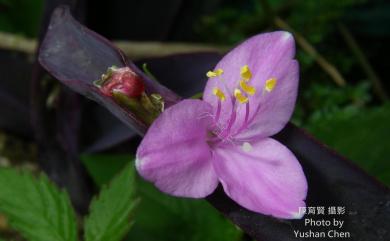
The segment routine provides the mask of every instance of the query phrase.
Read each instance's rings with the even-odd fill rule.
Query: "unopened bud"
[[[104,95],[112,97],[114,92],[119,92],[129,97],[134,98],[139,97],[145,92],[145,87],[143,82],[140,76],[133,72],[129,67],[125,67],[119,68],[113,66],[108,69],[106,73],[102,75],[101,79],[95,82],[96,85],[99,86],[101,91]]]
[[[102,74],[101,78],[93,83],[100,89],[101,93],[114,99],[117,103],[131,111],[138,118],[149,125],[164,111],[165,104],[161,95],[156,93],[147,94],[145,91],[145,87],[142,78],[135,73],[128,67],[118,68],[113,66],[108,69],[106,73]]]

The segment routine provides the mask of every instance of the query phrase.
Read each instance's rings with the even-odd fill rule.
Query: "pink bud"
[[[112,96],[114,91],[120,92],[125,95],[129,97],[139,97],[143,93],[145,89],[144,84],[140,76],[135,73],[128,67],[116,68],[110,68],[111,72],[107,79],[101,88],[102,93],[107,96]]]

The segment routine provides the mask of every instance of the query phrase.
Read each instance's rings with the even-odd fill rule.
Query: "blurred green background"
[[[390,2],[383,0],[326,0],[316,1],[294,0],[273,0],[215,1],[196,2],[189,17],[183,18],[186,28],[177,27],[181,31],[172,31],[158,41],[193,42],[225,46],[233,45],[250,36],[261,32],[284,28],[294,32],[297,40],[297,55],[301,68],[301,77],[299,97],[293,120],[295,124],[306,129],[320,140],[351,160],[384,183],[390,186],[390,105],[389,101],[390,85],[388,79],[390,44]],[[141,195],[144,200],[139,211],[140,217],[130,234],[130,240],[189,240],[223,240],[242,240],[244,235],[205,202],[174,199],[160,193],[148,184],[139,180],[142,190]],[[0,0],[0,31],[30,38],[37,38],[43,7],[43,0]],[[130,159],[131,155],[120,155],[97,154],[81,156],[98,185],[105,183]],[[91,28],[110,38],[134,39],[130,35],[118,36],[115,25],[101,24],[105,19],[87,20]],[[0,156],[19,158],[8,150],[2,149],[0,144]],[[124,31],[132,32],[135,26],[129,25]],[[180,236],[169,230],[182,229]],[[156,40],[148,35],[144,38],[140,37],[135,39]],[[90,10],[90,16],[94,16],[94,10]],[[208,221],[204,222],[205,215]]]

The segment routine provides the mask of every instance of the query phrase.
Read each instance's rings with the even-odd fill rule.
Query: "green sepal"
[[[148,68],[147,63],[143,63],[142,66],[142,68],[145,74],[151,79],[157,82],[158,82],[157,78],[154,76]]]
[[[113,91],[112,93],[113,97],[118,104],[127,108],[132,112],[134,113],[137,118],[141,119],[144,123],[149,124],[150,124],[154,121],[157,116],[156,116],[154,111],[150,111],[150,106],[146,105],[147,106],[144,105],[145,99],[148,99],[147,97],[145,98],[146,94],[143,93],[141,97],[129,97],[126,95],[122,93],[117,91]]]
[[[114,65],[112,66],[107,68],[107,69],[106,73],[102,74],[100,79],[94,81],[93,84],[98,87],[102,87],[107,81],[108,80],[112,77],[113,71],[117,69],[118,68]]]

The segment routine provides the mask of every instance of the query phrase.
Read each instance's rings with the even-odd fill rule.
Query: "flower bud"
[[[135,98],[140,97],[144,93],[145,87],[143,82],[140,76],[133,72],[129,67],[125,67],[119,68],[113,66],[108,69],[106,73],[102,75],[101,80],[94,82],[99,86],[101,91],[104,95],[112,97],[114,92],[120,92],[128,97]]]
[[[101,78],[93,83],[100,89],[100,90],[103,95],[111,97],[119,104],[135,114],[135,116],[145,123],[149,125],[164,111],[165,104],[163,98],[160,94],[156,93],[147,94],[145,91],[145,86],[142,77],[138,75],[128,67],[119,68],[112,66],[107,69],[106,73],[102,74]]]

